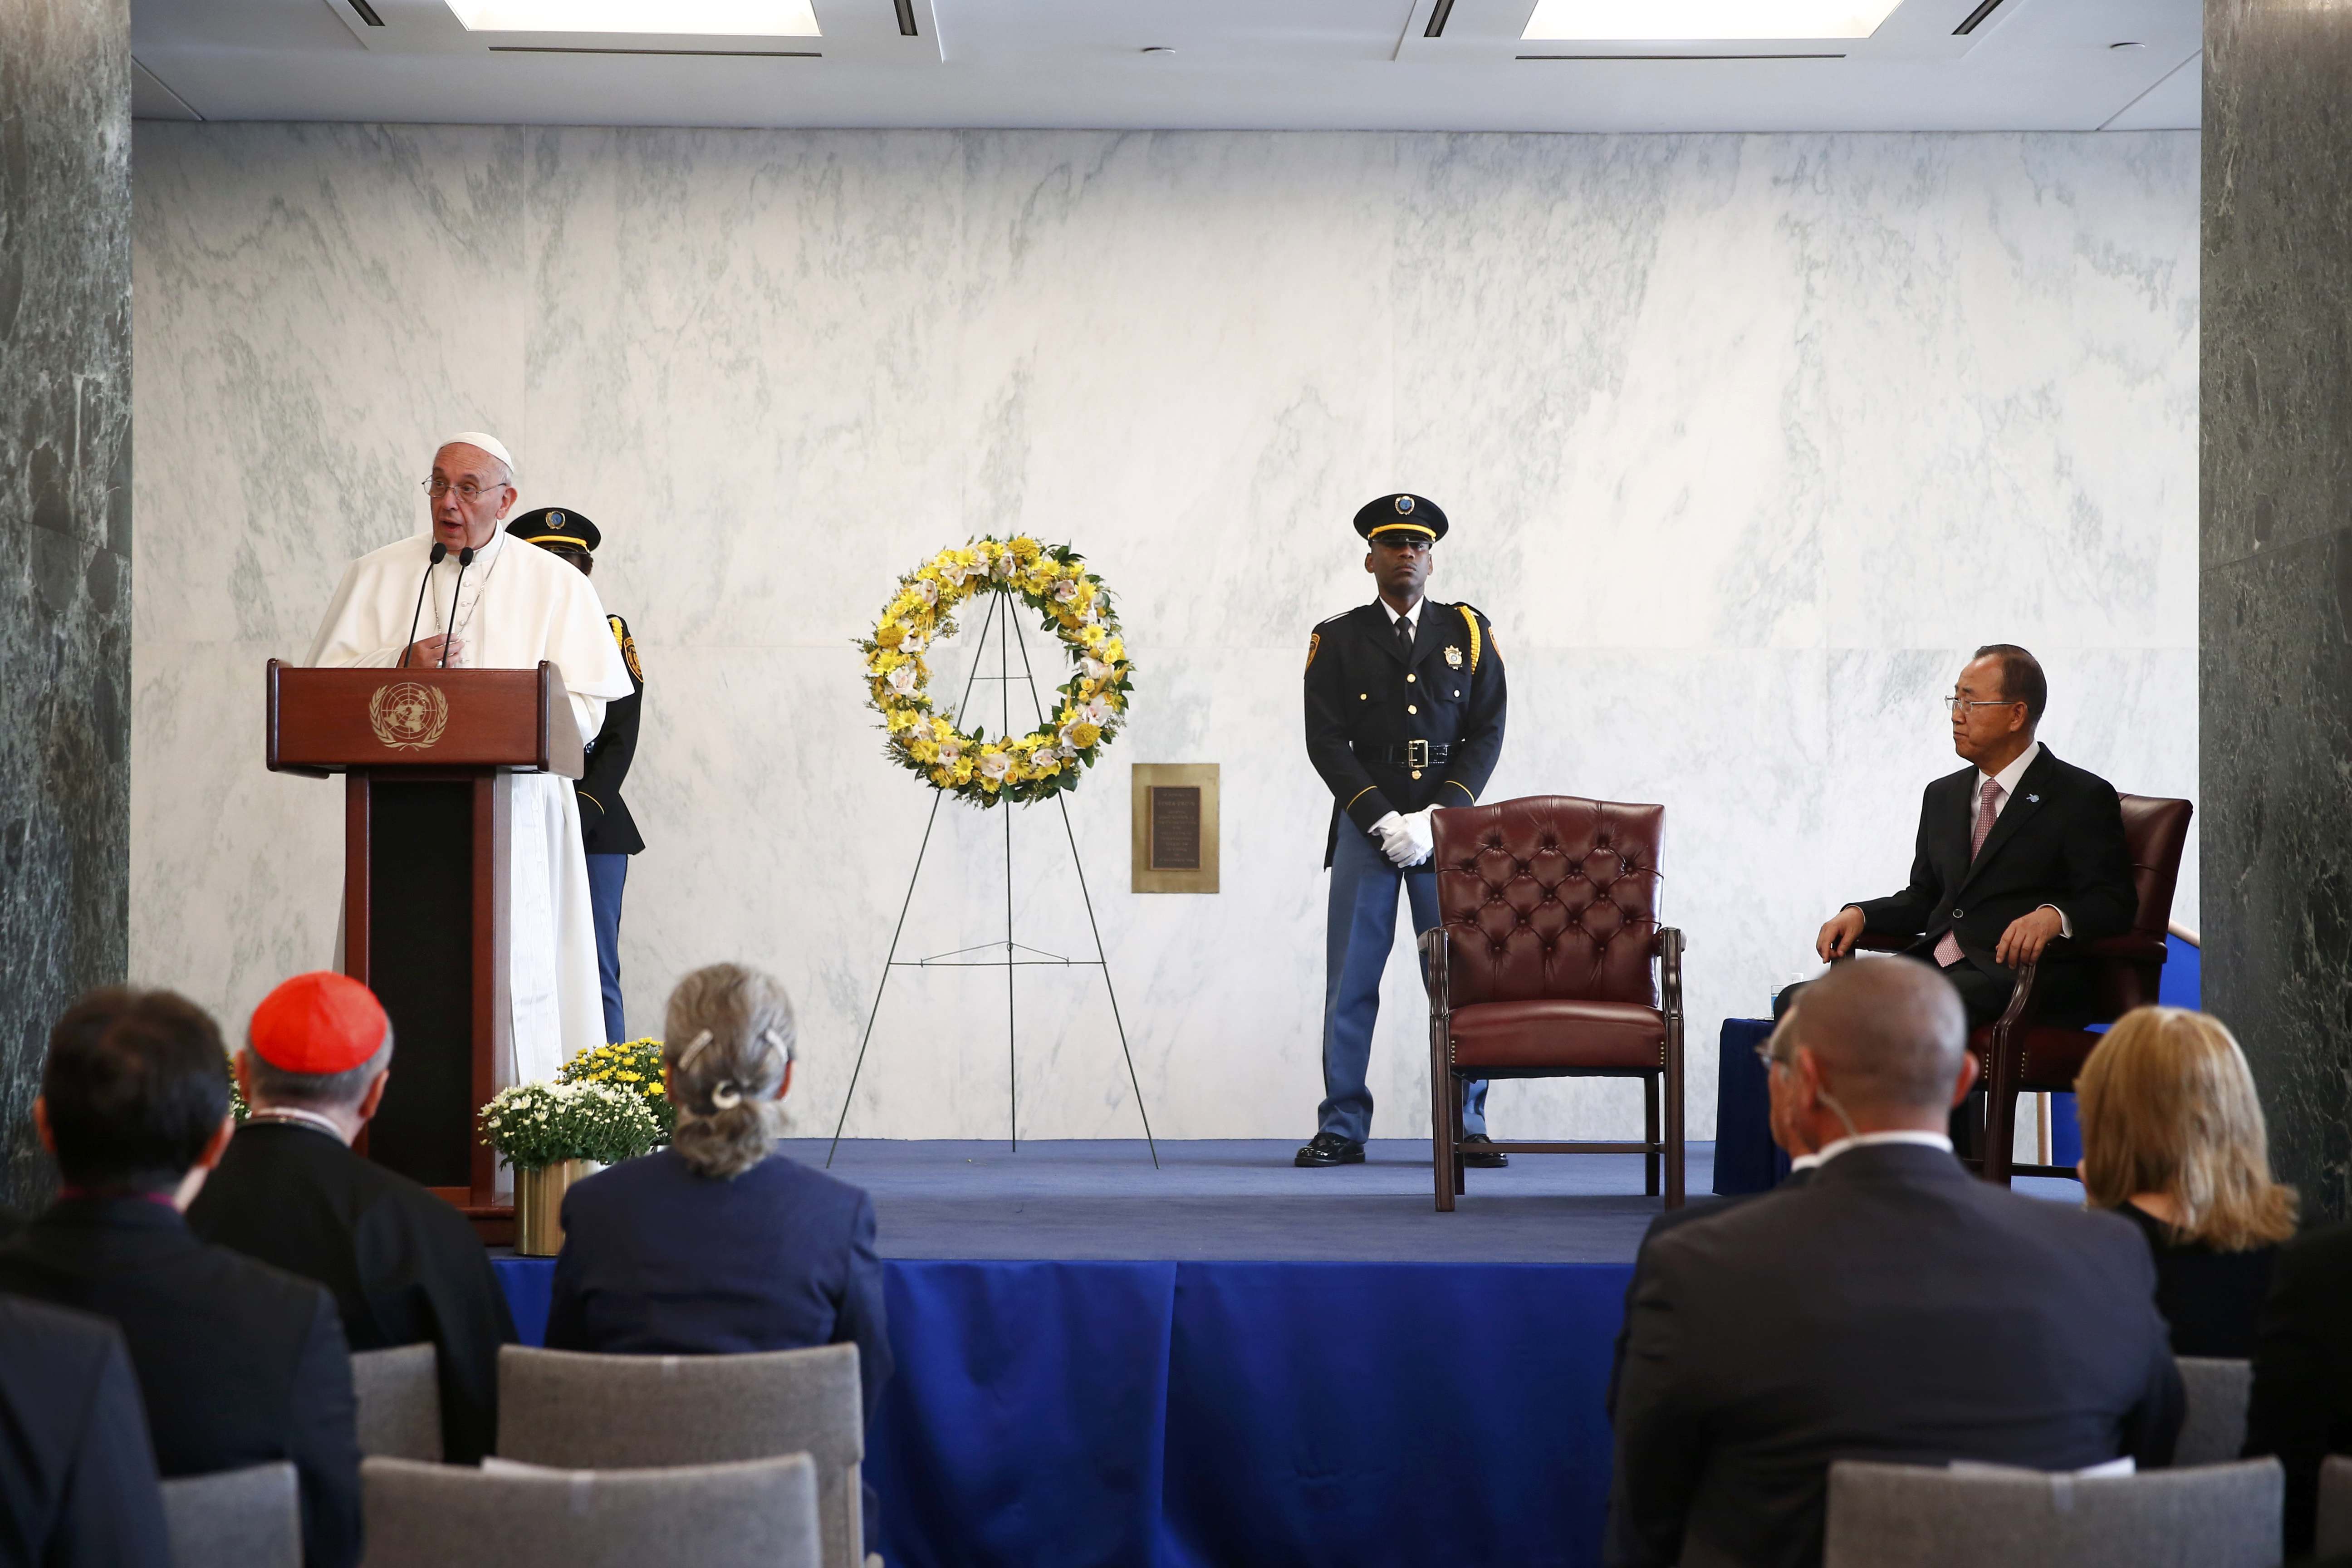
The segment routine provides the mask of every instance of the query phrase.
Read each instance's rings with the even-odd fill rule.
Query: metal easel
[[[1156,1147],[1118,1005],[1080,857],[1063,795],[1055,794],[1096,950],[1094,960],[1070,958],[1019,943],[1014,940],[1012,844],[1013,803],[998,804],[1004,816],[1005,938],[913,960],[896,959],[922,863],[946,792],[937,790],[901,909],[825,1163],[829,1169],[841,1137],[888,979],[896,968],[1000,967],[1005,969],[1011,1148],[1018,1150],[1018,1093],[1014,971],[1023,966],[1096,967],[1101,971],[1153,1164],[1159,1168]],[[974,649],[971,671],[955,712],[964,714],[975,681],[986,679],[999,683],[1001,731],[1009,738],[1012,649],[1017,645],[1038,724],[1044,723],[1043,710],[1025,642],[1016,621],[1013,594],[1010,588],[995,588]],[[994,677],[981,676],[990,630],[996,631],[1000,669]]]

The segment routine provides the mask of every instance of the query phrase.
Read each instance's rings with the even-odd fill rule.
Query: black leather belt
[[[1353,747],[1355,754],[1361,760],[1412,768],[1425,768],[1448,762],[1454,744],[1416,740],[1402,746],[1370,746],[1359,744]]]

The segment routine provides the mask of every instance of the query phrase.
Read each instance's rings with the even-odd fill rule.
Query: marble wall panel
[[[405,492],[437,432],[486,419],[518,450],[524,505],[572,504],[605,528],[596,584],[636,631],[650,684],[631,803],[652,847],[633,864],[623,949],[633,1028],[651,1030],[676,974],[723,954],[774,966],[806,1014],[797,1126],[828,1131],[840,1111],[932,800],[883,765],[851,646],[899,571],[971,531],[1018,526],[1080,545],[1118,590],[1140,678],[1133,726],[1069,807],[1119,1006],[1086,969],[1021,971],[1017,1062],[1008,1063],[1001,971],[894,970],[871,1035],[849,1131],[888,1136],[1001,1135],[1017,1066],[1024,1137],[1130,1135],[1137,1126],[1117,1022],[1163,1136],[1304,1136],[1318,1095],[1325,790],[1303,760],[1297,675],[1309,626],[1370,595],[1348,515],[1390,486],[1436,495],[1455,520],[1434,587],[1493,615],[1513,674],[1510,738],[1489,795],[1560,791],[1669,804],[1667,914],[1690,932],[1693,1134],[1711,1131],[1717,1025],[1762,1009],[1836,901],[1892,888],[1906,872],[1919,786],[1952,765],[1933,700],[1978,640],[2026,639],[2052,668],[2051,745],[2133,788],[2194,794],[2195,142],[2193,137],[1561,138],[1205,134],[761,132],[153,125],[140,132],[140,324],[171,452],[139,475],[186,582],[142,602],[139,650],[137,962],[239,1013],[281,973],[331,951],[338,803],[331,787],[261,777],[255,671],[268,651],[299,652],[344,555],[415,523]],[[1128,764],[1211,760],[1223,764],[1223,892],[1211,898],[1128,892]],[[902,958],[1003,939],[1004,818],[943,809],[907,912]],[[1057,812],[1014,818],[1012,903],[1018,941],[1060,955],[1095,952]],[[1421,1001],[1402,956],[1390,977],[1373,1078],[1384,1133],[1412,1134],[1427,1104]],[[1639,1103],[1625,1085],[1528,1084],[1496,1091],[1509,1123],[1572,1136],[1624,1131]],[[231,471],[211,446],[264,439],[278,426],[305,476],[222,517],[205,499]],[[194,843],[185,795],[232,799],[255,815]],[[191,713],[217,704],[233,741],[166,750]],[[417,279],[349,260],[418,233]]]
[[[32,1205],[52,1180],[28,1123],[50,1024],[79,991],[123,978],[128,959],[131,625],[131,158],[129,20],[124,0],[0,0],[0,532],[11,564],[0,578],[0,1205]]]
[[[2206,963],[2208,1004],[2237,1031],[2263,1089],[2275,1163],[2317,1215],[2352,1215],[2352,198],[2341,174],[2352,151],[2343,86],[2352,69],[2352,10],[2280,0],[2207,0],[2202,266],[2210,289],[2202,342],[2200,700],[2203,776],[2210,786],[2208,838],[2219,865]]]

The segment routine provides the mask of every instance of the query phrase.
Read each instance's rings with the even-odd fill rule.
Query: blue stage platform
[[[1643,1197],[1639,1157],[1521,1158],[1507,1172],[1474,1171],[1462,1209],[1434,1213],[1426,1141],[1375,1142],[1365,1166],[1295,1171],[1290,1142],[1162,1142],[1156,1172],[1139,1141],[1028,1144],[845,1142],[834,1171],[876,1196],[898,1370],[869,1445],[868,1474],[883,1498],[885,1550],[894,1568],[1047,1568],[1057,1563],[1165,1568],[1581,1564],[1598,1562],[1611,1439],[1601,1403],[1633,1255],[1659,1200]],[[552,1263],[507,1258],[498,1265],[526,1340],[543,1332]],[[1694,1194],[1711,1185],[1711,1145],[1693,1144],[1687,1180]],[[823,1143],[787,1143],[792,1157],[821,1163]]]

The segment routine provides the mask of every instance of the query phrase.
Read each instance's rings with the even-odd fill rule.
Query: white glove
[[[1412,858],[1399,863],[1407,866],[1417,865],[1428,860],[1433,853],[1433,829],[1431,820],[1433,806],[1402,816],[1402,826],[1413,849]]]
[[[1391,810],[1372,825],[1371,832],[1381,839],[1383,852],[1395,867],[1402,868],[1413,864],[1427,852],[1416,848],[1406,825],[1407,819]]]

